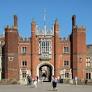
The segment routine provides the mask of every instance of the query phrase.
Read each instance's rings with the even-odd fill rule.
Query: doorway
[[[45,65],[47,64],[40,66],[39,69],[39,78],[40,78],[44,81],[51,81],[52,73],[52,66],[50,65]]]

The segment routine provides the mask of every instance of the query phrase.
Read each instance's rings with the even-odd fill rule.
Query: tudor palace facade
[[[40,78],[44,76],[45,76],[47,81],[49,81],[51,80],[51,76],[54,75],[57,77],[59,76],[63,79],[72,79],[76,77],[81,80],[88,79],[92,79],[92,45],[86,45],[86,32],[84,27],[78,27],[76,24],[76,17],[74,14],[72,17],[72,31],[68,38],[64,38],[60,37],[60,32],[58,20],[55,20],[54,24],[53,24],[52,28],[48,28],[45,24],[42,29],[38,26],[37,25],[35,21],[33,20],[31,24],[31,37],[29,38],[21,38],[21,37],[18,32],[18,20],[16,14],[14,17],[14,23],[13,27],[9,27],[8,24],[5,29],[5,34],[2,36],[0,36],[0,79],[15,79],[21,82],[26,82],[27,76],[30,75],[33,79],[36,75],[37,76]]]

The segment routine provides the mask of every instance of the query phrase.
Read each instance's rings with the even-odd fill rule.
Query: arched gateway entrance
[[[37,74],[39,77],[40,78],[44,80],[42,81],[51,81],[51,76],[54,75],[54,68],[52,64],[48,63],[42,63],[38,65],[37,70]]]

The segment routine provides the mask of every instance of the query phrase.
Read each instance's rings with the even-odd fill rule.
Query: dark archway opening
[[[40,78],[44,81],[50,82],[51,81],[52,73],[52,67],[49,65],[42,65],[39,69],[39,78]]]

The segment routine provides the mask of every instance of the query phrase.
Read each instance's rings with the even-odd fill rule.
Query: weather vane
[[[43,15],[44,21],[44,25],[46,25],[46,9],[44,9],[44,17]]]
[[[44,31],[46,35],[46,9],[44,9],[44,17],[43,15],[44,21]]]

